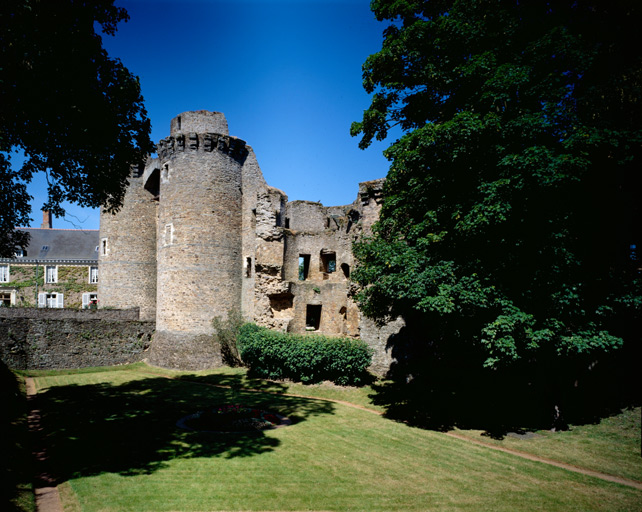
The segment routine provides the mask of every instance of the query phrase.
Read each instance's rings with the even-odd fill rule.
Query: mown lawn
[[[168,372],[139,364],[107,370],[99,369],[76,372],[33,372],[39,392],[35,400],[43,415],[43,425],[48,433],[51,461],[62,483],[61,490],[66,510],[106,511],[321,510],[509,510],[548,511],[561,510],[642,510],[642,491],[527,460],[448,437],[441,433],[413,428],[348,405],[309,398],[283,396],[284,392],[312,395],[368,405],[368,389],[336,388],[327,385],[305,386],[247,379],[242,371],[231,369],[198,373]],[[291,417],[292,426],[252,435],[240,435],[188,432],[175,427],[178,418],[215,404],[238,403],[270,409]],[[221,389],[207,384],[231,386],[235,389]],[[263,389],[259,394],[243,388]]]

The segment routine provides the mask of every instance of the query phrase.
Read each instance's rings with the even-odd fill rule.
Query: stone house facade
[[[28,246],[17,252],[13,258],[0,258],[0,307],[72,308],[77,309],[94,307],[97,299],[98,277],[98,230],[53,229],[50,213],[44,211],[42,228],[17,228],[30,234],[30,240]]]
[[[354,290],[349,278],[353,264],[352,243],[372,226],[379,214],[383,180],[360,183],[357,199],[350,205],[331,207],[308,201],[289,201],[285,193],[266,184],[252,148],[242,140],[229,135],[226,118],[219,112],[200,111],[183,113],[171,121],[170,136],[158,142],[156,158],[150,159],[144,169],[136,170],[131,177],[123,208],[115,215],[102,212],[99,241],[100,280],[98,287],[101,307],[140,308],[141,320],[156,320],[156,332],[148,354],[149,363],[188,370],[209,367],[217,357],[211,343],[212,319],[234,309],[240,310],[244,318],[270,328],[296,333],[309,332],[362,338],[376,351],[372,370],[383,374],[392,362],[385,341],[401,327],[399,321],[381,328],[362,317],[352,297]]]

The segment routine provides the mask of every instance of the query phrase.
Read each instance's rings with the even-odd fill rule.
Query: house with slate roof
[[[88,308],[97,303],[99,230],[53,229],[50,212],[44,212],[42,228],[17,228],[30,234],[29,245],[16,253],[13,258],[0,258],[0,307],[5,306],[63,308]]]

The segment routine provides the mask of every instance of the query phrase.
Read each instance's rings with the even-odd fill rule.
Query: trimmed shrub
[[[241,359],[255,375],[276,380],[286,378],[307,383],[329,380],[341,385],[362,384],[367,377],[367,368],[371,361],[372,351],[363,341],[346,338],[336,338],[319,335],[296,335],[273,331],[253,324],[244,324],[239,331],[239,342]]]

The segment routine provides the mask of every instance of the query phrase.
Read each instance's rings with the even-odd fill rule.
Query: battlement
[[[172,155],[176,153],[188,151],[194,151],[211,152],[215,150],[227,154],[233,158],[240,161],[244,159],[248,153],[245,141],[238,138],[216,133],[204,133],[189,132],[185,133],[179,133],[161,140],[157,146],[157,154],[161,160],[166,160]]]

